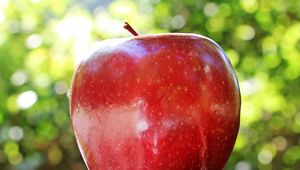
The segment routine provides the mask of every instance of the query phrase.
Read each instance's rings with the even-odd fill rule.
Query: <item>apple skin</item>
[[[223,169],[232,151],[238,133],[240,114],[240,95],[238,82],[230,63],[222,49],[213,41],[205,37],[195,34],[168,34],[146,35],[120,39],[114,39],[101,42],[97,50],[79,64],[73,78],[70,93],[70,108],[72,125],[80,150],[89,170],[104,170],[108,169],[119,170],[185,170],[197,169],[208,170],[219,170]]]

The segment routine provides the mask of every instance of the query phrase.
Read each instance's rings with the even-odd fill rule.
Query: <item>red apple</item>
[[[106,40],[102,42],[97,50],[85,60],[80,63],[73,78],[70,96],[70,107],[72,124],[79,147],[87,166],[91,170],[138,170],[142,169],[157,170],[205,169],[210,170],[221,170],[229,158],[235,142],[239,128],[240,94],[237,79],[231,66],[223,50],[213,41],[205,37],[194,34],[175,34],[140,35],[130,38]]]

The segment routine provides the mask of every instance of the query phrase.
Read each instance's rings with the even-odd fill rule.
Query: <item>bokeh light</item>
[[[23,133],[23,129],[21,127],[17,126],[14,126],[10,128],[9,131],[9,137],[13,140],[17,141],[22,139],[24,134]]]
[[[13,74],[11,77],[11,83],[16,86],[20,86],[27,82],[28,78],[28,76],[26,72],[24,71],[18,71],[14,73]]]
[[[31,107],[32,105],[36,103],[37,99],[37,94],[33,91],[27,91],[22,93],[18,96],[17,101],[17,103],[20,108],[23,109],[27,109]]]

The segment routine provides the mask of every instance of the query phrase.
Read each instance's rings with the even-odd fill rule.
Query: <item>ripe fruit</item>
[[[138,169],[160,170],[201,169],[207,169],[218,170],[223,168],[230,155],[234,145],[239,127],[240,95],[237,79],[225,54],[219,46],[208,38],[194,34],[160,34],[156,35],[144,35],[128,38],[103,41],[97,51],[80,63],[74,75],[71,90],[70,105],[72,124],[81,152],[87,165],[90,170],[123,169],[133,170]]]

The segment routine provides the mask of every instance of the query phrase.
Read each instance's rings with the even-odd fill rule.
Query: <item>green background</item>
[[[231,170],[272,169],[293,170],[300,169],[300,0],[218,0],[214,1],[200,0],[111,0],[61,0],[57,1],[43,0],[0,0],[0,170],[46,170],[50,169],[61,170],[83,170],[85,167],[78,151],[70,125],[67,93],[75,66],[93,42],[115,37],[123,37],[130,36],[128,32],[122,28],[123,22],[128,21],[140,34],[174,32],[188,32],[202,34],[215,40],[226,52],[238,76],[242,95],[241,126],[237,142],[231,157],[225,169]]]

